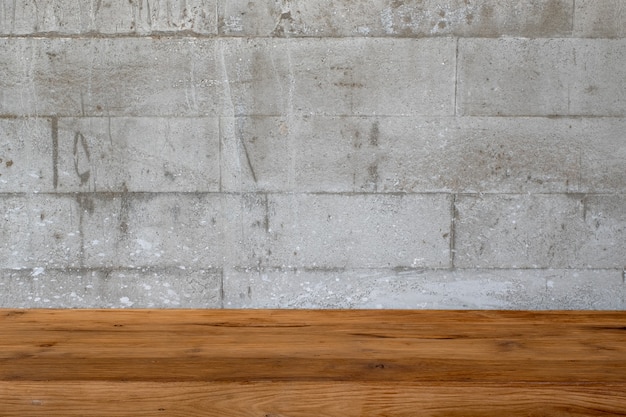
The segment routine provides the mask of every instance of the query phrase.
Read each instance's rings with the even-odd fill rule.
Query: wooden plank
[[[84,380],[171,381],[386,381],[474,381],[497,382],[522,381],[549,382],[626,382],[626,313],[513,312],[343,311],[324,312],[314,311],[79,311],[25,311],[0,313],[0,380]]]
[[[0,415],[7,417],[70,417],[74,416],[131,417],[143,416],[226,417],[359,417],[363,416],[410,417],[488,417],[501,416],[514,417],[543,416],[626,416],[626,384],[600,386],[501,384],[496,385],[452,384],[439,385],[335,382],[311,383],[302,382],[210,383],[110,382],[11,382],[0,382]]]
[[[402,311],[342,310],[318,311],[296,310],[0,310],[0,416],[139,416],[143,415],[280,417],[285,416],[591,416],[626,415],[626,312]]]

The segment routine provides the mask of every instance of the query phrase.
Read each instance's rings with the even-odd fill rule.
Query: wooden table
[[[574,312],[329,310],[325,311],[287,310],[0,310],[0,416],[252,416],[257,417],[344,416],[609,416],[626,415],[626,312]]]

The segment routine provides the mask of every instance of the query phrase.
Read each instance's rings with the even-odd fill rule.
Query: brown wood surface
[[[139,415],[287,417],[292,416],[591,416],[626,415],[626,312],[419,311],[196,310],[0,310],[0,416],[132,416]]]

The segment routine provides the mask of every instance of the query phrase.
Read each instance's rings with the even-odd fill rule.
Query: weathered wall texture
[[[622,0],[265,0],[6,0],[0,4],[0,300],[2,307],[256,307],[625,309],[626,221],[626,2]]]

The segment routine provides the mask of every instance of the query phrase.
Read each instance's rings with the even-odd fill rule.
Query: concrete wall
[[[223,307],[625,309],[626,223],[626,2],[619,0],[276,0],[16,0],[0,4],[0,213],[0,307]]]

